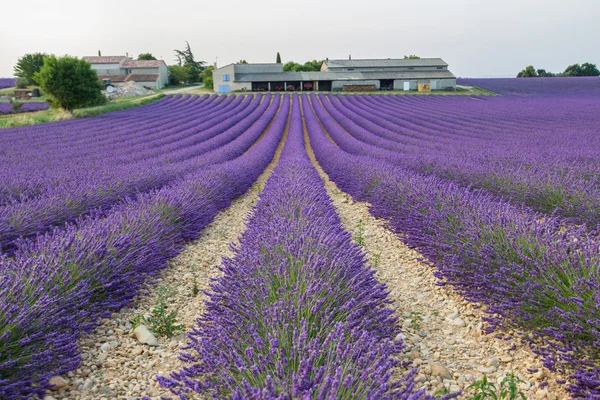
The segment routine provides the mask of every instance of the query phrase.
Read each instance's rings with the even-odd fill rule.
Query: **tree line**
[[[547,71],[544,69],[535,69],[533,65],[528,66],[517,74],[517,78],[544,77],[558,77],[573,76],[577,77],[584,76],[600,76],[600,71],[595,64],[587,63],[580,64],[575,64],[568,66],[562,73],[554,73]]]

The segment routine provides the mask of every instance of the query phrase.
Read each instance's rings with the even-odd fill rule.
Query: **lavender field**
[[[598,398],[600,391],[600,91],[599,79],[538,78],[534,79],[464,80],[461,84],[478,86],[501,93],[497,96],[305,95],[168,96],[143,106],[93,117],[0,130],[0,398],[96,398],[134,394],[158,399],[162,393],[181,398],[284,399],[288,398],[343,399],[448,399],[473,394],[468,385],[485,373],[501,382],[508,371],[535,382],[524,389],[530,398]],[[207,278],[205,293],[189,295],[183,279],[173,306],[198,301],[179,341],[184,344],[176,369],[164,370],[168,339],[159,336],[159,353],[144,345],[129,362],[112,362],[117,353],[126,353],[127,331],[99,334],[127,308],[135,308],[172,266],[170,260],[186,250],[262,179],[266,181],[246,211],[235,217],[246,228],[233,238],[219,232],[215,240],[235,241],[230,253],[223,253]],[[368,209],[400,242],[418,251],[423,273],[434,273],[437,287],[425,288],[420,277],[411,282],[418,294],[399,291],[397,282],[386,277],[383,268],[401,270],[404,265],[386,264],[386,243],[382,239],[377,257],[363,245],[372,231],[350,226],[332,198],[344,192]],[[511,342],[512,348],[494,354],[495,367],[471,365],[452,349],[475,333],[486,338],[475,343]],[[462,315],[444,318],[400,308],[394,296],[408,296],[417,306],[427,295],[440,311]],[[447,289],[473,313],[437,300]],[[423,344],[435,341],[435,323],[443,339],[431,351]],[[129,374],[127,367],[137,371],[124,387],[118,377]],[[87,372],[92,353],[104,356]],[[57,388],[58,376],[68,379]],[[88,338],[96,353],[86,349]]]
[[[0,78],[0,89],[9,88],[15,86],[16,80],[15,78]]]

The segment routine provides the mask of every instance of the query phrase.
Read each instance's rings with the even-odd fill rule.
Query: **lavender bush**
[[[182,399],[194,398],[199,394],[210,398],[263,399],[312,398],[317,399],[413,399],[430,398],[421,390],[414,392],[413,371],[404,378],[391,378],[399,363],[396,358],[404,345],[394,339],[399,332],[393,312],[388,306],[387,289],[374,278],[374,270],[365,265],[365,256],[343,228],[319,176],[305,152],[299,102],[295,95],[287,140],[279,162],[263,191],[232,258],[225,259],[221,268],[224,275],[213,284],[206,311],[198,320],[198,326],[189,333],[189,345],[181,357],[188,365],[170,377],[159,377],[159,381]]]
[[[490,98],[486,101],[456,96],[414,101],[414,96],[347,96],[319,95],[319,99],[326,111],[350,134],[364,144],[377,147],[382,151],[371,151],[372,155],[416,171],[453,180],[465,186],[475,186],[503,196],[517,203],[529,205],[540,211],[560,215],[576,223],[585,223],[593,228],[600,224],[600,161],[598,128],[600,111],[600,103],[594,97],[570,99],[549,97],[522,100],[509,97]],[[364,146],[354,151],[370,151]]]
[[[16,78],[0,78],[0,89],[14,87],[16,83]]]
[[[47,102],[24,102],[22,106],[19,111],[19,113],[32,112],[40,111],[49,109],[49,106]],[[11,103],[7,102],[0,102],[0,115],[6,114],[10,114],[14,113]]]
[[[457,79],[457,84],[464,85],[481,87],[495,92],[507,95],[554,95],[562,97],[567,96],[579,97],[588,95],[597,96],[598,90],[600,90],[600,77],[544,77],[542,78],[490,78],[486,79],[478,78],[461,78]]]
[[[436,267],[436,275],[446,284],[450,284],[469,299],[489,305],[489,321],[492,326],[503,324],[535,332],[543,342],[536,347],[545,357],[545,364],[551,368],[562,368],[566,365],[582,368],[575,378],[584,377],[587,387],[600,384],[600,377],[592,369],[600,364],[600,282],[599,277],[600,255],[600,241],[583,228],[565,224],[563,220],[542,215],[526,208],[512,205],[484,192],[468,189],[436,177],[422,175],[372,157],[358,156],[344,152],[326,137],[307,97],[303,97],[304,113],[312,145],[323,168],[341,189],[351,194],[356,200],[371,202],[371,211],[375,216],[387,219],[392,229],[408,244],[419,249]],[[338,125],[331,124],[331,116],[320,113],[319,118],[333,139],[350,147],[359,141],[343,141],[351,137]],[[585,384],[580,378],[576,388]],[[318,102],[311,103],[318,109]]]
[[[87,172],[94,173],[93,179],[80,180],[62,173],[58,176],[62,184],[57,190],[49,190],[42,196],[0,207],[0,247],[5,252],[11,252],[14,248],[16,239],[31,236],[45,232],[53,226],[63,224],[93,210],[96,214],[111,207],[120,200],[128,196],[136,196],[152,189],[159,188],[208,164],[222,162],[233,156],[239,155],[239,150],[246,150],[269,123],[275,114],[279,105],[279,96],[271,103],[269,94],[264,101],[256,105],[250,114],[242,113],[243,119],[233,125],[230,120],[223,126],[219,124],[202,132],[205,140],[172,153],[168,164],[161,164],[151,157],[142,162],[128,163],[120,162],[115,167],[109,163],[103,168],[93,171],[89,166],[81,178],[87,178]],[[229,153],[225,148],[232,148],[233,154]],[[128,181],[122,178],[129,177]]]
[[[232,160],[202,169],[159,190],[144,194],[115,207],[105,217],[92,215],[33,240],[19,242],[14,257],[0,260],[0,379],[0,398],[28,398],[37,393],[42,397],[49,377],[76,368],[80,360],[76,343],[80,335],[94,328],[99,318],[129,303],[146,278],[155,276],[157,271],[166,266],[166,261],[178,253],[185,241],[195,238],[200,230],[210,222],[218,211],[228,206],[233,198],[243,193],[256,179],[272,158],[285,126],[289,102],[285,101],[267,133],[246,151],[238,149],[240,156]],[[229,155],[236,153],[230,145]]]

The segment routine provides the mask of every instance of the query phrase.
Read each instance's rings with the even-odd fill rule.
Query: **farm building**
[[[440,58],[423,58],[421,59],[390,59],[324,60],[320,72],[283,72],[283,64],[230,64],[214,70],[213,75],[215,90],[219,92],[242,91],[280,91],[284,90],[305,91],[317,90],[321,91],[362,90],[417,90],[417,85],[421,83],[431,84],[431,90],[453,90],[456,86],[456,77],[448,69],[448,64]]]
[[[163,60],[134,60],[126,56],[87,56],[82,58],[92,64],[92,68],[96,70],[99,79],[110,79],[112,83],[120,83],[134,81],[142,86],[154,89],[160,89],[167,85],[169,80],[168,68],[166,64]]]

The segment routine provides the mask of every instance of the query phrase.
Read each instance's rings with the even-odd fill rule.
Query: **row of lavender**
[[[542,212],[555,213],[578,223],[584,223],[594,228],[600,223],[600,137],[597,132],[600,121],[600,102],[595,98],[539,98],[517,99],[509,97],[496,97],[485,100],[461,97],[428,99],[413,99],[417,96],[346,96],[321,95],[320,99],[327,112],[350,134],[364,144],[362,152],[374,146],[381,149],[380,158],[417,171],[453,180],[465,186],[475,186],[506,197],[517,203],[526,204]]]
[[[318,160],[330,177],[342,189],[358,200],[371,202],[373,214],[388,220],[391,228],[409,245],[418,248],[435,266],[437,275],[445,284],[450,284],[469,299],[489,305],[491,328],[502,324],[538,333],[536,347],[545,357],[546,365],[551,368],[563,368],[570,365],[578,368],[571,390],[574,396],[600,396],[600,241],[583,228],[564,224],[563,220],[539,214],[528,208],[513,205],[483,191],[473,190],[434,176],[427,176],[382,160],[380,147],[368,146],[350,135],[327,113],[316,96],[303,97],[303,107],[310,138]]]
[[[0,78],[0,89],[14,87],[16,83],[16,78]]]
[[[49,109],[49,104],[46,102],[27,102],[22,104],[18,111],[19,113],[26,112],[33,112],[45,110]],[[16,113],[13,108],[13,104],[6,102],[0,102],[0,115]]]
[[[178,253],[185,241],[192,239],[207,225],[220,210],[228,206],[232,199],[246,191],[271,160],[286,124],[289,99],[285,97],[277,115],[272,112],[273,121],[267,132],[256,141],[269,123],[267,115],[251,128],[260,127],[260,133],[247,130],[247,134],[220,147],[219,151],[205,155],[218,164],[201,168],[160,189],[145,193],[116,205],[103,215],[92,215],[32,240],[19,240],[14,257],[0,259],[0,392],[2,398],[28,398],[35,394],[43,396],[49,377],[76,368],[80,361],[76,343],[80,335],[93,329],[99,318],[130,302],[145,279],[155,276],[158,270],[166,266],[166,261]],[[274,104],[278,104],[282,97],[276,96]]]
[[[247,108],[234,107],[230,112],[225,106],[224,115],[214,110],[205,105],[201,113],[187,107],[180,106],[203,121],[184,133],[169,135],[170,131],[163,131],[165,137],[158,136],[157,140],[151,140],[151,130],[147,130],[146,140],[141,143],[142,148],[133,144],[137,139],[133,138],[130,131],[121,132],[119,137],[113,138],[118,144],[112,144],[112,150],[96,146],[98,164],[92,158],[80,155],[76,146],[65,152],[70,154],[69,160],[49,161],[43,162],[47,167],[40,179],[45,176],[47,187],[37,187],[37,196],[10,202],[0,207],[0,248],[5,252],[13,252],[18,238],[34,236],[93,211],[96,215],[125,198],[139,195],[150,190],[159,188],[210,164],[221,162],[231,155],[222,149],[232,144],[243,151],[258,137],[274,116],[280,101],[279,95],[273,102],[268,94],[260,104],[260,94],[257,99],[236,100],[240,107],[245,103]],[[21,165],[11,166],[14,179],[25,166],[35,171],[40,171],[39,160],[37,167],[24,161]],[[75,172],[64,163],[81,159],[81,163],[74,163],[80,168]],[[170,117],[171,109],[162,107],[155,111]],[[52,158],[52,149],[44,149],[48,160]],[[129,154],[133,158],[146,157],[139,161],[127,160]],[[169,157],[169,163],[162,162],[161,157]],[[83,144],[94,147],[90,139]],[[46,132],[46,137],[55,131],[51,129]],[[244,142],[246,147],[237,147],[240,142]],[[123,157],[119,159],[118,151],[124,152]],[[88,150],[83,146],[81,150],[85,155]],[[81,134],[95,133],[92,129]],[[63,142],[69,138],[60,138]]]
[[[562,97],[567,96],[592,96],[597,97],[600,89],[600,77],[546,77],[542,78],[461,78],[457,79],[457,84],[480,87],[498,93],[506,95],[554,95]]]
[[[198,394],[208,398],[261,399],[310,398],[315,399],[425,399],[424,389],[414,392],[413,371],[403,378],[393,375],[400,363],[398,359],[403,347],[402,342],[394,339],[399,332],[385,285],[378,283],[362,252],[344,229],[320,178],[305,152],[299,98],[294,96],[288,136],[278,164],[266,184],[233,257],[224,260],[221,268],[224,273],[213,285],[206,310],[191,333],[188,350],[182,357],[189,365],[169,377],[158,377],[161,383],[182,399],[196,398]]]

